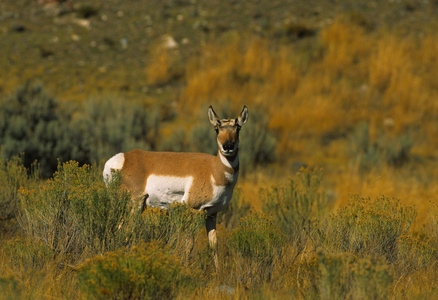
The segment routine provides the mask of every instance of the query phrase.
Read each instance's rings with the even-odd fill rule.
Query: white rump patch
[[[147,205],[154,207],[167,208],[168,205],[174,202],[186,203],[188,198],[188,193],[192,185],[193,181],[193,177],[178,177],[168,176],[150,175],[147,180],[145,192],[148,196],[147,201]]]
[[[125,159],[124,157],[124,153],[118,153],[107,161],[104,168],[103,175],[104,181],[106,185],[108,185],[112,178],[112,171],[114,171],[121,170],[124,164]]]

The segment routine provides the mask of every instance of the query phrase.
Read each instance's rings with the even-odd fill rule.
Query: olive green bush
[[[400,241],[400,237],[407,234],[416,216],[416,211],[412,207],[408,207],[402,204],[399,200],[390,197],[382,196],[373,200],[355,195],[350,198],[348,204],[342,207],[323,221],[316,220],[313,224],[313,230],[314,240],[317,246],[323,248],[329,253],[349,252],[362,257],[384,257],[390,262],[397,261],[398,247]]]
[[[383,130],[380,130],[378,137],[375,141],[371,141],[368,123],[360,123],[355,129],[351,137],[351,155],[361,171],[368,171],[374,168],[380,168],[385,165],[394,166],[400,166],[407,162],[410,157],[410,153],[413,143],[412,137],[410,133],[397,136],[390,135]]]
[[[438,249],[438,203],[434,203],[432,207],[431,213],[428,222],[426,229],[426,232],[429,233],[432,241],[433,246],[437,251]]]
[[[144,241],[148,242],[153,240],[157,240],[166,245],[170,246],[176,254],[187,259],[199,235],[200,230],[204,228],[205,220],[205,216],[204,212],[194,210],[184,204],[174,203],[169,206],[167,210],[158,208],[147,207],[143,212],[138,211],[132,216],[127,233],[129,244],[135,244],[140,241]]]
[[[51,248],[47,244],[40,240],[35,240],[25,236],[16,236],[16,237],[5,242],[1,250],[1,254],[10,258],[10,262],[9,266],[13,269],[19,269],[31,272],[42,270],[46,265],[51,263],[53,259],[53,253]]]
[[[398,246],[398,265],[400,272],[407,273],[412,273],[419,270],[426,269],[435,264],[438,260],[438,204],[433,203],[426,223],[423,227],[410,233],[401,236]]]
[[[72,147],[76,147],[70,158],[85,163],[95,163],[108,158],[119,152],[126,152],[135,148],[141,148],[145,150],[156,150],[156,143],[159,130],[159,124],[160,116],[157,110],[145,107],[141,103],[134,101],[130,101],[113,97],[105,98],[90,98],[85,100],[82,107],[78,108],[79,113],[72,119],[71,123]]]
[[[411,234],[402,235],[399,240],[397,249],[398,255],[397,266],[400,272],[408,274],[427,268],[435,263],[438,259],[438,254],[437,241],[433,238],[433,234],[430,232],[423,232],[414,232]]]
[[[104,184],[100,172],[96,172],[94,168],[87,165],[80,167],[77,162],[72,161],[58,165],[58,171],[54,174],[53,178],[48,180],[37,189],[20,189],[23,214],[19,218],[23,231],[31,238],[42,241],[49,246],[55,256],[75,262],[80,259],[84,253],[100,253],[113,250],[123,245],[125,241],[125,233],[119,227],[126,220],[129,213],[128,205],[130,197],[120,186],[120,178],[116,177],[107,189]]]
[[[55,171],[59,160],[63,162],[70,160],[75,160],[83,164],[97,163],[117,153],[131,150],[135,148],[156,149],[160,116],[158,110],[148,108],[136,101],[130,101],[113,97],[101,98],[88,98],[80,104],[65,103],[61,105],[57,99],[49,95],[42,86],[38,84],[26,83],[12,95],[0,101],[0,141],[2,158],[9,159],[22,153],[24,165],[28,168],[37,160],[40,166],[40,174],[47,178]]]
[[[197,152],[210,153],[208,154],[216,155],[218,151],[218,147],[216,139],[216,134],[213,128],[208,121],[206,114],[203,118],[199,118],[198,125],[194,126],[190,131],[188,135],[188,143],[187,151]]]
[[[249,124],[242,129],[240,147],[242,150],[240,156],[241,164],[246,167],[242,170],[243,174],[252,169],[252,166],[263,165],[276,161],[276,151],[277,140],[273,131],[268,128],[269,117],[263,110],[253,107],[250,112]]]
[[[58,101],[47,93],[41,85],[28,82],[16,90],[14,94],[0,101],[0,144],[2,148],[1,154],[4,159],[9,159],[22,153],[24,165],[29,168],[36,159],[40,163],[41,169],[41,173],[45,176],[50,176],[56,168],[58,158],[63,158],[69,155],[70,147],[70,139],[66,133],[68,132],[69,114],[63,110]]]
[[[387,299],[390,294],[390,289],[394,279],[393,272],[388,264],[383,260],[379,258],[359,258],[349,253],[326,254],[318,253],[319,273],[316,284],[321,299]]]
[[[162,139],[159,146],[159,150],[164,151],[184,152],[187,148],[186,134],[184,129],[183,128],[180,128],[173,130],[171,135],[169,137],[165,138]]]
[[[5,299],[25,299],[25,291],[24,293],[25,288],[24,286],[19,280],[16,276],[7,274],[1,274],[0,277],[0,289],[2,292],[2,297]]]
[[[88,259],[85,263],[79,266],[78,277],[81,288],[88,297],[95,299],[170,299],[178,292],[187,285],[194,275],[190,270],[182,266],[178,258],[170,252],[169,247],[165,247],[156,241],[149,243],[141,243],[129,249],[121,249]]]
[[[268,190],[264,190],[261,194],[264,211],[272,215],[274,221],[285,234],[293,241],[299,239],[303,231],[313,217],[320,217],[328,207],[328,200],[320,190],[320,185],[322,180],[323,174],[321,169],[314,170],[308,169],[301,169],[293,180],[292,178],[286,186],[274,187]]]
[[[17,214],[19,213],[19,199],[18,192],[19,188],[27,183],[28,177],[26,168],[23,166],[21,158],[17,157],[14,157],[9,160],[3,161],[5,160],[0,159],[0,227],[5,230],[7,226],[6,223],[15,219]]]
[[[279,229],[268,216],[260,213],[252,213],[241,219],[240,226],[232,231],[228,242],[228,246],[235,260],[235,275],[239,277],[245,284],[257,284],[264,280],[269,280],[277,262],[284,252],[286,243],[286,238]]]

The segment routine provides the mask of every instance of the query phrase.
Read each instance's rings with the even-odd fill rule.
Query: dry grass
[[[276,45],[260,38],[252,38],[248,40],[237,35],[219,42],[205,45],[201,50],[200,57],[192,59],[186,66],[187,87],[182,91],[180,103],[185,107],[197,107],[206,105],[206,101],[231,99],[233,103],[244,103],[264,106],[271,117],[270,126],[280,132],[281,150],[288,151],[290,146],[288,142],[293,136],[316,136],[328,133],[348,130],[360,121],[370,121],[372,131],[384,126],[385,122],[391,125],[394,134],[403,132],[408,128],[417,128],[420,123],[419,136],[432,140],[436,146],[435,116],[438,111],[437,96],[437,60],[433,53],[438,43],[433,33],[422,36],[401,36],[386,32],[370,32],[355,23],[341,18],[322,30],[313,49],[305,51],[293,45]]]
[[[436,202],[436,196],[438,192],[438,187],[435,182],[431,181],[425,178],[432,178],[437,175],[436,171],[426,170],[421,168],[410,170],[397,170],[387,167],[379,171],[375,171],[362,175],[352,170],[335,174],[336,178],[331,178],[335,184],[333,190],[338,198],[336,205],[338,207],[344,205],[351,194],[357,194],[365,196],[376,197],[382,195],[387,195],[401,199],[405,204],[414,205],[417,211],[416,226],[418,228],[424,225],[427,221],[430,213],[431,205]]]
[[[163,85],[170,81],[176,74],[175,67],[176,58],[175,53],[172,53],[172,50],[167,48],[162,44],[157,44],[152,50],[151,56],[152,58],[149,62],[146,68],[146,83],[150,85],[159,86]]]
[[[260,104],[267,107],[267,101],[278,101],[279,96],[293,93],[299,81],[299,71],[292,58],[293,57],[288,48],[281,46],[275,49],[265,40],[258,38],[253,38],[248,41],[242,39],[237,34],[227,38],[225,43],[220,42],[207,45],[203,47],[199,58],[194,58],[186,66],[187,87],[182,91],[181,102],[184,107],[199,107],[200,104],[212,99],[220,100],[227,99],[232,99],[234,103]]]
[[[44,299],[56,297],[57,298],[66,297],[62,295],[68,295],[72,298],[80,298],[83,296],[80,290],[75,287],[77,283],[76,277],[72,268],[63,264],[56,258],[46,255],[42,257],[39,247],[42,247],[42,242],[28,239],[25,237],[17,237],[2,244],[0,251],[0,267],[3,271],[0,277],[0,286],[2,290],[0,299]],[[58,284],[61,282],[68,282],[72,284]]]

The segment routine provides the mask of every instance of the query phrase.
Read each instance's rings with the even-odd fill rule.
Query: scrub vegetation
[[[0,299],[225,299],[282,298],[317,299],[435,299],[438,295],[438,153],[438,44],[437,1],[262,1],[112,1],[33,1],[19,0],[0,3],[0,70],[0,198]],[[102,178],[103,162],[116,153],[134,149],[216,153],[215,134],[208,124],[206,110],[211,103],[220,116],[234,116],[246,103],[251,117],[240,135],[241,173],[230,205],[218,215],[219,270],[215,269],[205,233],[203,212],[194,211],[184,205],[173,205],[167,210],[149,208],[131,213],[130,196],[120,188],[121,174],[106,188]]]

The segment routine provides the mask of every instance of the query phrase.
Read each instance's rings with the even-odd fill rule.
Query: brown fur
[[[225,172],[232,174],[238,171],[238,166],[234,169],[228,167],[223,164],[219,156],[215,156],[202,153],[155,152],[140,150],[142,149],[137,149],[124,153],[125,161],[122,169],[123,175],[123,184],[132,194],[133,199],[138,199],[143,197],[145,191],[147,179],[151,174],[164,176],[187,177],[192,176],[194,179],[191,190],[189,191],[188,204],[191,207],[196,209],[211,200],[213,191],[211,183],[211,176],[213,176],[216,185],[224,186],[228,186],[234,183],[228,181]]]

